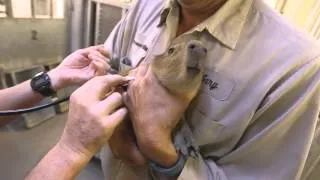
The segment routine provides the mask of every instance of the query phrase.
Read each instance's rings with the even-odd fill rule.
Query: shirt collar
[[[164,24],[166,23],[167,18],[170,13],[170,11],[171,11],[179,5],[177,4],[176,0],[165,0],[164,3],[163,9],[162,10],[160,14],[160,20],[158,24],[158,27],[160,27]]]
[[[195,31],[202,31],[207,30],[212,36],[218,40],[223,44],[232,49],[235,49],[240,37],[242,31],[253,3],[253,0],[228,0],[216,13],[194,28]],[[160,21],[158,27],[164,24],[170,12],[171,11],[178,7],[176,0],[165,0],[163,9],[161,15]]]

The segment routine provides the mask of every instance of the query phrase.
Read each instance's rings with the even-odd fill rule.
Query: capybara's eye
[[[192,51],[196,46],[194,44],[190,44],[189,47]]]
[[[172,47],[168,49],[168,54],[170,55],[174,53],[175,49]]]

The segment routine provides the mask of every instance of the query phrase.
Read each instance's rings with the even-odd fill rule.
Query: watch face
[[[48,83],[45,78],[40,78],[38,79],[34,82],[34,86],[40,88],[43,86],[49,85],[48,84]]]
[[[49,96],[55,92],[51,89],[51,84],[49,76],[45,73],[44,72],[40,72],[33,77],[31,81],[31,86],[33,90],[43,95],[44,96]]]

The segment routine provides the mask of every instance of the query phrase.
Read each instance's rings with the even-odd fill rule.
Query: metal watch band
[[[149,167],[150,165],[151,169],[164,175],[170,177],[178,176],[181,172],[183,169],[185,165],[186,159],[186,157],[180,153],[177,155],[179,155],[178,159],[176,163],[176,164],[169,168],[166,168],[159,165],[154,162],[149,162]]]

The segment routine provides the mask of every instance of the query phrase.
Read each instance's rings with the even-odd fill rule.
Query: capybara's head
[[[192,98],[196,95],[201,84],[203,78],[204,68],[204,63],[207,54],[207,50],[201,42],[197,40],[191,40],[187,42],[181,42],[177,44],[170,46],[165,53],[155,57],[151,63],[151,67],[153,72],[159,81],[171,92],[183,97]]]

